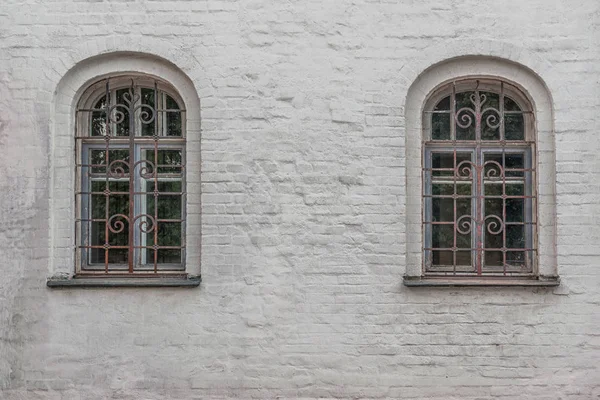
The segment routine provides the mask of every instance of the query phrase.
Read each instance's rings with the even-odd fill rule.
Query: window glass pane
[[[432,215],[433,221],[454,221],[454,200],[451,198],[435,198],[435,196],[432,200]]]
[[[506,140],[524,140],[524,118],[522,114],[505,114],[504,120],[505,122],[505,136]]]
[[[486,217],[491,216],[497,216],[501,218],[503,214],[502,211],[502,207],[503,201],[500,197],[500,199],[496,198],[486,198],[485,201],[485,215]]]
[[[488,219],[485,224],[484,228],[485,236],[485,242],[484,247],[487,249],[498,248],[502,248],[504,244],[503,241],[502,227],[499,225],[500,221],[493,219]]]
[[[524,188],[524,184],[519,182],[514,182],[508,181],[510,182],[506,182],[506,195],[509,196],[524,196],[525,194]]]
[[[454,184],[452,183],[434,183],[432,186],[432,195],[453,195],[454,193]]]
[[[483,267],[485,268],[494,267],[501,267],[499,268],[493,268],[491,269],[498,270],[502,270],[503,264],[503,253],[500,251],[485,251],[484,263],[485,263]]]
[[[140,109],[140,114],[139,118],[141,126],[141,132],[142,136],[151,136],[155,134],[156,123],[156,119],[152,112],[156,107],[155,103],[154,94],[154,89],[146,88],[141,88],[141,104],[145,105],[148,107],[142,106]]]
[[[181,193],[182,189],[182,185],[181,181],[159,181],[157,196],[154,195],[155,183],[151,181],[146,184],[146,190],[148,193],[146,196],[146,213],[154,216],[156,212],[159,219],[182,219],[182,197]],[[157,200],[155,204],[155,199]]]
[[[157,227],[157,238],[159,246],[176,246],[178,247],[182,245],[182,223],[162,222],[158,222]],[[158,264],[180,264],[182,261],[182,249],[162,249],[158,248],[156,255]],[[154,264],[155,250],[151,249],[146,249],[146,264]],[[148,239],[150,247],[153,242],[153,237]]]
[[[170,150],[160,149],[157,151],[158,159],[155,163],[155,150],[153,149],[144,150],[145,154],[145,159],[153,163],[158,170],[158,174],[181,174],[183,169],[182,160],[182,150],[178,149]]]
[[[456,248],[464,248],[468,249],[472,247],[472,228],[467,227],[464,230],[465,226],[458,226],[462,231],[456,231]],[[471,222],[471,219],[462,219],[461,221],[467,221]],[[461,232],[467,232],[464,234]]]
[[[450,110],[450,96],[447,96],[438,102],[434,110],[437,111],[446,110]]]
[[[529,252],[521,251],[508,251],[506,254],[507,271],[516,272],[527,272],[528,269],[526,265],[526,253]]]
[[[484,182],[485,188],[485,196],[501,196],[503,193],[502,182],[498,181],[486,181]]]
[[[450,113],[432,113],[432,140],[451,140],[450,123]]]
[[[103,246],[106,242],[106,234],[107,210],[108,212],[108,242],[110,246],[128,246],[128,223],[125,217],[129,215],[129,181],[108,181],[109,195],[98,193],[104,193],[107,188],[106,181],[98,180],[91,181],[91,192],[96,193],[90,196],[90,215],[92,219],[98,219],[101,221],[91,221],[90,237],[89,241],[92,246]],[[109,248],[109,263],[127,263],[128,249]],[[105,253],[104,249],[93,249],[90,253],[90,263],[105,263]]]
[[[525,158],[524,154],[520,153],[505,153],[505,159],[506,177],[524,177],[524,171],[514,171],[514,169],[524,169],[524,162]]]
[[[109,159],[108,162],[110,166],[110,173],[111,177],[118,178],[122,175],[127,175],[129,172],[129,150],[125,149],[120,149],[116,150],[108,150]],[[106,149],[90,149],[90,164],[92,164],[91,171],[94,174],[106,174]]]
[[[105,111],[92,111],[91,115],[90,136],[104,136],[107,134],[106,113]],[[94,106],[95,109],[106,109],[106,97],[102,97]]]
[[[521,111],[520,107],[517,104],[514,100],[509,97],[505,96],[504,99],[504,110],[507,111]]]
[[[450,266],[454,264],[453,256],[453,252],[451,251],[441,251],[435,250],[433,251],[432,252],[432,264],[435,265],[446,265]]]
[[[457,251],[456,254],[456,265],[459,266],[471,266],[472,264],[472,251]],[[465,271],[463,267],[458,270]],[[468,270],[472,268],[467,269]]]
[[[472,167],[470,163],[471,157],[471,153],[456,153],[456,166],[454,162],[454,153],[450,152],[431,152],[432,161],[433,177],[454,176],[455,172],[455,167],[458,167],[456,171],[457,177],[462,178],[468,178],[470,173],[472,175]]]
[[[181,222],[166,222],[162,220],[178,220],[183,219],[182,181],[158,181],[156,197],[154,194],[155,182],[149,180],[146,185],[146,190],[148,194],[146,197],[146,213],[153,217],[157,214],[157,241],[159,246],[181,246],[182,230],[182,226]],[[181,264],[181,249],[157,249],[157,264],[172,263]],[[154,239],[154,230],[143,237],[144,246],[152,246],[155,244]],[[154,264],[154,249],[146,249],[146,264]]]
[[[432,248],[452,248],[454,239],[454,224],[433,224],[432,227]]]
[[[458,181],[460,182],[457,182],[457,195],[462,196],[471,196],[472,194],[472,187],[471,183],[467,183]]]
[[[166,111],[166,136],[182,136],[182,118],[181,111]],[[172,97],[167,95],[166,98],[166,108],[170,110],[179,110],[180,108],[176,101]]]
[[[471,215],[471,209],[472,201],[470,197],[466,198],[457,198],[456,201],[456,218],[458,219],[463,216],[467,215]]]
[[[506,247],[509,248],[525,248],[525,225],[506,225],[506,242],[507,240]]]
[[[506,222],[524,222],[524,199],[520,198],[506,198]]]

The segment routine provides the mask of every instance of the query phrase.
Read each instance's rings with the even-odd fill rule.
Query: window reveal
[[[489,83],[481,90],[479,80],[450,85],[448,95],[442,98],[428,114],[430,128],[425,140],[423,178],[424,270],[427,275],[488,275],[534,275],[536,254],[535,243],[536,226],[535,181],[535,142],[528,123],[533,114],[524,110],[510,97],[505,95],[505,82]],[[457,91],[459,85],[463,90]]]
[[[78,126],[84,135],[76,136],[79,163],[80,189],[77,193],[80,214],[77,223],[78,243],[81,273],[128,274],[140,275],[184,271],[185,242],[185,142],[183,129],[185,112],[173,96],[160,88],[158,82],[143,81],[141,85],[130,79],[128,86],[123,86],[123,79],[116,79],[115,89],[111,88],[111,80],[106,81],[103,93],[90,103],[91,107],[82,107],[77,110]]]

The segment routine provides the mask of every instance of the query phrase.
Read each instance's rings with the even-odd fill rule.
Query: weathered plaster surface
[[[600,110],[600,5],[597,1],[370,1],[366,0],[298,1],[235,0],[181,1],[75,1],[5,0],[0,3],[0,237],[0,399],[152,399],[318,397],[344,398],[485,399],[594,399],[600,397],[600,310],[600,207],[598,114]],[[58,269],[53,220],[52,175],[57,96],[60,80],[85,59],[114,52],[140,52],[169,61],[193,82],[201,104],[201,172],[202,202],[201,287],[196,289],[118,289],[50,290],[45,279]],[[556,260],[563,284],[558,288],[407,288],[401,285],[406,266],[406,244],[415,233],[406,228],[406,205],[412,189],[406,185],[405,102],[409,88],[429,66],[463,54],[500,57],[531,69],[544,83],[552,99],[556,154]]]

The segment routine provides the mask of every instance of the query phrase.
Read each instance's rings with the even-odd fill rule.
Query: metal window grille
[[[117,85],[111,86],[112,80],[105,80],[102,92],[76,110],[77,125],[76,139],[78,188],[76,194],[78,214],[76,226],[79,274],[109,274],[129,276],[153,276],[159,274],[180,274],[184,272],[185,248],[185,112],[174,95],[161,88],[166,86],[156,81],[145,86],[136,84],[134,77],[124,87],[122,77]]]
[[[428,275],[477,276],[521,276],[535,274],[536,242],[535,141],[533,131],[533,115],[505,93],[508,83],[496,82],[482,89],[478,80],[468,90],[458,91],[456,82],[446,88],[442,99],[425,115],[430,128],[424,138],[423,191],[424,272]],[[511,87],[510,93],[516,93],[518,89]]]

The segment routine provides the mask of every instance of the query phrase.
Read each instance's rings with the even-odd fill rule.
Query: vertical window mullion
[[[502,250],[503,270],[503,274],[506,275],[507,265],[507,240],[506,235],[507,229],[506,220],[507,222],[506,209],[506,171],[506,157],[505,146],[502,146],[502,169],[501,173],[502,181],[502,225],[503,223],[502,230]]]
[[[453,164],[455,168],[453,175],[453,218],[454,222],[453,229],[453,273],[456,274],[457,254],[457,237],[458,233],[457,220],[461,216],[457,216],[457,197],[458,193],[457,182],[457,176],[458,170],[456,150],[456,126],[455,121],[456,101],[455,97],[456,93],[455,84],[453,81],[450,108],[450,135],[453,145]]]
[[[525,228],[525,249],[532,249],[535,247],[534,240],[534,229],[537,225],[537,204],[534,204],[535,200],[535,190],[534,186],[536,169],[532,145],[525,151],[525,169],[529,169],[529,171],[525,171],[524,178],[525,189],[524,193],[527,197],[525,202],[524,219],[526,224]],[[534,269],[533,250],[525,250],[525,261],[528,265],[531,272],[535,272]]]
[[[107,124],[107,129],[110,129],[106,132],[105,161],[105,190],[109,190],[110,186],[109,171],[110,159],[109,155],[110,149],[110,142],[113,132],[116,134],[117,131],[115,122],[114,126],[110,126],[112,118],[110,117],[111,112],[111,104],[116,104],[116,89],[111,92],[109,86],[109,81],[107,80],[106,88],[107,92],[106,96],[109,101],[107,101],[107,110],[106,114]],[[105,198],[105,247],[110,243],[109,217],[110,219],[109,210],[109,205],[110,197],[108,194]],[[105,273],[109,273],[109,249],[106,247],[104,257]]]
[[[483,270],[483,266],[485,262],[485,251],[483,250],[485,247],[485,203],[483,185],[484,178],[483,151],[478,142],[475,150],[476,166],[476,181],[474,184],[477,198],[476,219],[476,247],[477,251],[476,258],[476,270],[478,275],[481,275]]]
[[[453,268],[453,273],[456,274],[457,254],[457,225],[457,197],[458,193],[457,186],[457,150],[455,144],[453,147],[453,159],[454,171],[452,175],[453,177],[453,232],[453,246],[452,250]]]
[[[133,251],[133,267],[134,269],[143,263],[140,252],[141,250],[142,238],[143,234],[139,227],[143,220],[141,216],[143,213],[140,195],[135,193],[141,193],[142,191],[143,180],[138,178],[135,171],[138,170],[142,167],[141,162],[136,168],[132,168],[131,172],[133,175],[133,190],[129,191],[134,198],[133,204],[134,208],[133,212],[134,218],[140,217],[136,222],[131,224],[131,228],[134,230],[133,234],[134,240],[131,246],[134,246]],[[129,156],[133,160],[131,165],[136,165],[141,159],[140,154],[141,152],[139,144],[134,144],[134,152]]]
[[[471,152],[472,168],[471,191],[472,198],[471,203],[472,224],[471,237],[471,263],[476,273],[478,269],[478,247],[479,211],[480,207],[479,202],[479,192],[478,188],[479,172],[478,164],[479,165],[477,149],[472,147]]]
[[[133,230],[133,243],[129,244],[133,247],[133,260],[131,261],[133,270],[139,267],[143,264],[142,256],[143,252],[141,248],[143,233],[141,229],[144,219],[143,215],[142,194],[141,196],[143,181],[141,174],[143,167],[141,160],[141,150],[140,145],[136,142],[136,138],[141,135],[142,131],[141,110],[133,100],[137,98],[140,105],[143,103],[142,93],[142,89],[139,85],[135,86],[132,80],[132,100],[130,113],[132,118],[130,136],[130,141],[134,142],[130,148],[132,163],[132,167],[130,171],[132,178],[132,186],[130,189],[130,196],[133,196],[133,210],[132,215],[135,222],[130,225]]]
[[[502,144],[505,139],[505,135],[504,114],[504,84],[502,81],[500,84],[501,89],[500,90],[499,104],[500,124],[499,128],[500,130],[500,140]]]
[[[450,107],[450,139],[454,141],[456,140],[456,120],[455,122],[456,114],[455,116],[456,110],[456,92],[455,83],[453,83],[452,86],[451,102]]]
[[[161,123],[158,132],[159,136],[163,136],[161,137],[167,136],[167,113],[168,112],[164,111],[161,114],[161,119],[160,117]],[[159,93],[160,103],[160,109],[165,111],[166,107],[166,94],[163,92],[157,92]]]
[[[89,170],[91,167],[88,166],[85,174],[82,166],[80,170],[81,175],[80,180],[80,195],[81,215],[80,219],[86,219],[87,221],[82,221],[81,225],[79,229],[81,236],[80,241],[85,245],[89,246],[92,242],[91,238],[92,222],[92,208],[91,201],[92,197],[88,192],[91,185],[89,183],[90,179]],[[84,269],[86,265],[91,262],[90,257],[91,252],[89,248],[84,247],[82,250],[80,268]],[[84,143],[81,147],[81,152],[82,156],[79,162],[83,165],[92,163],[89,154],[88,147]]]
[[[432,171],[430,170],[432,167],[432,153],[430,149],[425,148],[425,170],[423,176],[424,179],[422,192],[424,200],[423,214],[422,218],[425,225],[424,234],[424,243],[426,248],[432,248],[432,236],[433,232],[431,223],[432,219],[432,198],[427,196],[432,194]],[[427,271],[431,266],[433,250],[427,250],[423,261],[424,271]]]

